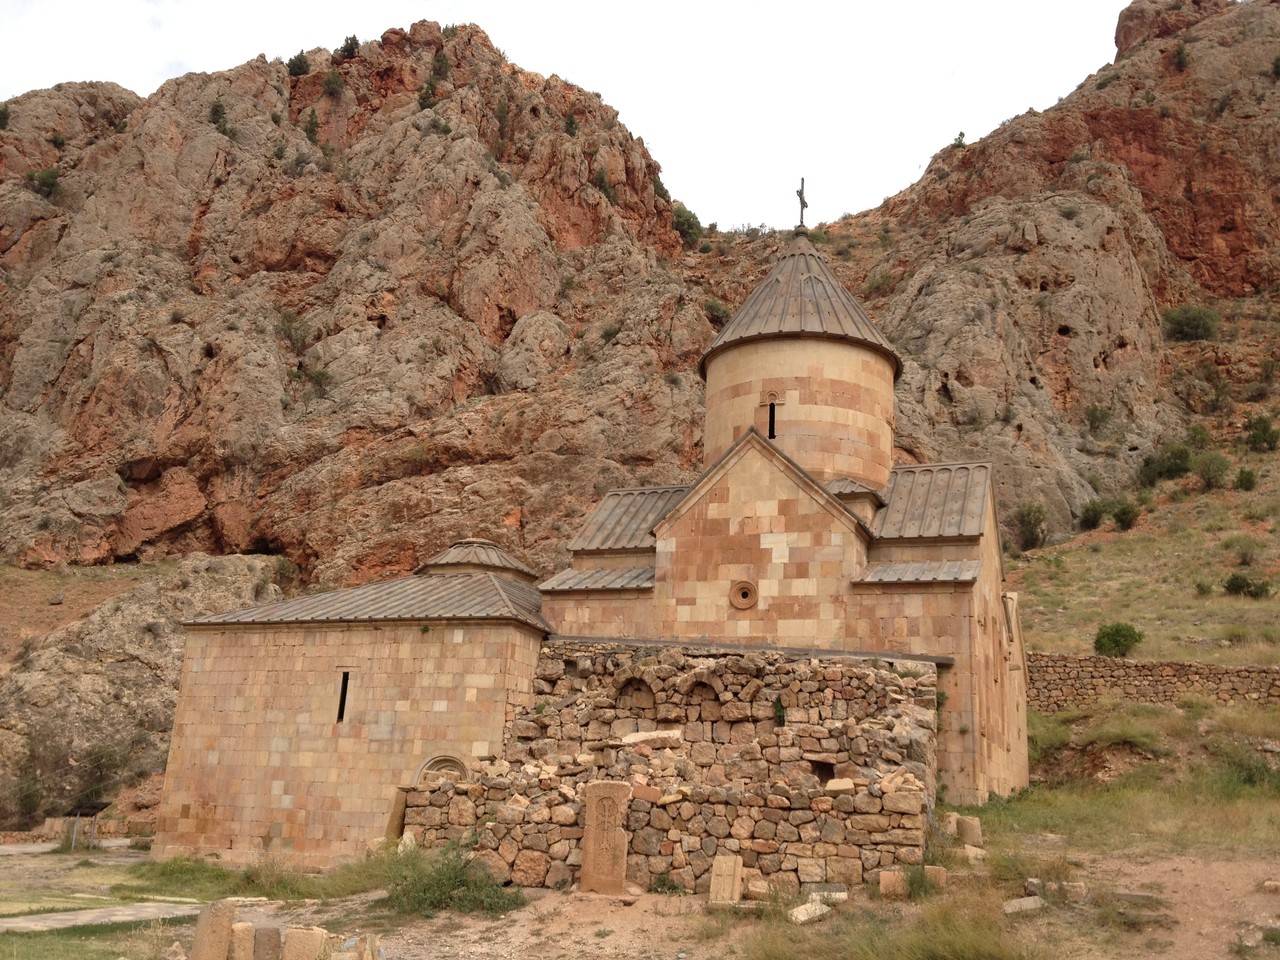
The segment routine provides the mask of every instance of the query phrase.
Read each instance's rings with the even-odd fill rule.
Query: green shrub
[[[288,343],[295,354],[300,357],[306,350],[311,338],[311,329],[309,325],[299,319],[296,313],[291,310],[282,310],[276,324],[276,331],[279,336]]]
[[[703,304],[706,315],[713,323],[721,324],[730,318],[731,312],[725,305],[715,298],[708,298]]]
[[[319,123],[317,114],[313,106],[310,111],[307,119],[304,124],[303,131],[307,138],[312,144],[316,144],[318,137]]]
[[[1096,653],[1103,656],[1122,658],[1127,656],[1143,640],[1143,634],[1129,623],[1119,622],[1098,627],[1093,646]]]
[[[47,138],[48,142],[56,148],[60,150],[64,148],[66,143],[64,135],[59,132],[56,132]]]
[[[525,900],[519,890],[505,890],[479,865],[467,863],[466,855],[459,845],[452,844],[428,854],[416,849],[398,857],[386,886],[389,904],[396,911],[430,917],[442,910],[450,909],[462,912],[480,912],[495,915],[523,906]]]
[[[1262,599],[1270,595],[1271,587],[1268,582],[1260,580],[1254,580],[1240,573],[1232,573],[1224,582],[1224,591],[1230,595],[1245,596],[1255,599]]]
[[[616,204],[617,200],[616,191],[612,184],[609,180],[603,168],[598,169],[592,180],[592,184],[600,191],[611,204]]]
[[[1204,451],[1193,456],[1191,462],[1191,469],[1200,479],[1205,491],[1220,488],[1224,485],[1231,465],[1227,457],[1215,451]]]
[[[351,35],[346,37],[338,52],[342,58],[348,60],[354,58],[358,51],[359,43],[356,35]]]
[[[57,191],[59,183],[59,172],[57,166],[37,171],[27,171],[26,180],[31,188],[44,197],[50,197]]]
[[[704,241],[699,247],[699,253],[706,254],[712,252],[713,248],[712,244],[708,241]]]
[[[209,112],[209,122],[220,128],[225,122],[225,107],[220,99],[216,99],[210,107]]]
[[[682,204],[676,203],[672,208],[673,227],[681,237],[685,247],[690,248],[701,239],[703,229],[698,216]]]
[[[1024,503],[1016,509],[1013,515],[1013,522],[1019,545],[1022,550],[1031,550],[1043,545],[1047,536],[1047,514],[1045,508],[1040,503]]]
[[[1137,474],[1138,482],[1143,486],[1153,486],[1162,479],[1173,479],[1183,476],[1190,470],[1191,450],[1185,443],[1165,444],[1145,459]]]
[[[659,176],[655,175],[653,182],[653,189],[656,196],[665,201],[670,202],[670,194]]]
[[[1081,530],[1093,530],[1099,527],[1106,518],[1110,511],[1110,504],[1106,501],[1096,498],[1084,503],[1079,522]]]
[[[326,75],[323,81],[323,88],[326,95],[333,97],[337,97],[341,93],[343,86],[343,81],[339,72],[335,69],[331,69]]]
[[[1257,473],[1252,469],[1245,467],[1239,467],[1235,481],[1235,488],[1240,491],[1251,491],[1255,489],[1257,484]]]
[[[1179,72],[1185,71],[1189,65],[1189,55],[1185,43],[1179,41],[1175,49],[1173,62],[1175,69]]]
[[[1212,594],[1213,590],[1212,584],[1204,580],[1197,580],[1195,584],[1197,595],[1202,596],[1208,596]]]
[[[1223,548],[1234,555],[1238,564],[1242,566],[1250,566],[1256,563],[1261,557],[1265,548],[1265,544],[1254,537],[1244,534],[1238,534],[1225,539],[1222,544]]]
[[[1245,434],[1245,442],[1249,449],[1257,452],[1268,451],[1275,451],[1280,443],[1280,430],[1275,427],[1271,417],[1263,414],[1256,414],[1249,417],[1244,424]]]
[[[291,77],[298,77],[306,75],[310,69],[310,63],[304,51],[300,50],[297,54],[290,58],[287,62],[287,68],[288,72]]]
[[[425,110],[435,105],[436,101],[436,83],[434,79],[429,79],[423,83],[418,92],[418,104],[420,110]]]
[[[576,136],[578,131],[578,127],[574,113],[572,111],[565,117],[564,126],[564,132],[571,137]]]
[[[451,65],[449,59],[446,53],[442,49],[435,54],[433,61],[432,72],[433,78],[437,80],[444,80],[450,75]]]
[[[1085,413],[1085,419],[1088,424],[1090,432],[1096,432],[1110,420],[1112,415],[1111,409],[1095,404],[1086,408]]]
[[[1211,308],[1193,305],[1183,306],[1165,309],[1162,314],[1165,335],[1168,339],[1178,341],[1198,341],[1212,338],[1216,333],[1220,319],[1218,312]]]
[[[1193,450],[1201,450],[1206,449],[1212,444],[1212,438],[1207,428],[1201,423],[1194,423],[1188,427],[1183,443]]]
[[[0,130],[7,129],[10,121],[10,109],[7,103],[0,105]]]
[[[1111,512],[1116,524],[1117,529],[1124,531],[1131,530],[1141,515],[1142,509],[1138,504],[1125,497],[1113,502]]]

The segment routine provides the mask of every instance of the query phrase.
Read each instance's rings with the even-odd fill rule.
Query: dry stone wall
[[[713,858],[723,854],[742,856],[744,885],[795,893],[810,883],[872,881],[883,867],[921,863],[936,766],[936,673],[931,663],[889,666],[861,659],[621,645],[554,642],[545,644],[537,670],[536,705],[508,726],[504,757],[475,765],[467,781],[443,779],[407,794],[404,832],[428,847],[475,834],[480,859],[497,877],[529,886],[565,887],[577,882],[583,862],[587,785],[607,780],[630,787],[620,815],[626,838],[626,880],[647,889],[659,875],[698,893],[709,890]]]
[[[1053,713],[1065,707],[1085,704],[1108,698],[1120,698],[1151,703],[1175,703],[1188,693],[1226,703],[1280,703],[1280,666],[1224,666],[1196,663],[1127,660],[1098,656],[1077,656],[1041,653],[1028,653],[1028,706],[1044,713]]]

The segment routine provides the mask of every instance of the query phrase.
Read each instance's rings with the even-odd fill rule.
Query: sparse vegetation
[[[1128,531],[1135,526],[1142,513],[1142,507],[1125,496],[1111,503],[1111,512],[1117,528],[1122,531]]]
[[[345,38],[338,51],[339,55],[345,60],[353,59],[357,55],[359,44],[357,37],[353,34]]]
[[[1257,473],[1255,470],[1241,466],[1237,473],[1234,486],[1236,490],[1248,492],[1254,490],[1257,484]]]
[[[1269,596],[1271,592],[1271,585],[1265,581],[1252,579],[1243,574],[1237,573],[1231,573],[1224,582],[1224,590],[1227,594],[1235,596],[1244,596],[1254,599],[1263,599]]]
[[[525,900],[518,888],[510,889],[502,887],[480,865],[468,863],[463,848],[456,843],[429,853],[416,849],[393,859],[386,885],[388,902],[396,911],[430,917],[443,910],[496,915],[524,905]]]
[[[1280,443],[1280,430],[1275,427],[1271,417],[1263,414],[1254,414],[1247,419],[1244,425],[1245,435],[1245,442],[1249,449],[1256,452],[1275,451]]]
[[[331,97],[337,97],[341,94],[343,87],[343,81],[341,75],[336,68],[330,70],[325,76],[323,83],[323,87],[325,94]]]
[[[291,77],[300,77],[306,75],[310,69],[310,63],[304,51],[301,50],[287,61],[287,68],[288,72]]]
[[[1137,473],[1137,479],[1140,485],[1150,487],[1162,480],[1173,479],[1183,476],[1190,471],[1192,454],[1190,447],[1183,443],[1165,444],[1153,454],[1145,458]]]
[[[1100,655],[1121,658],[1126,657],[1142,641],[1142,634],[1129,623],[1117,622],[1099,627],[1095,635],[1093,646],[1095,652]]]
[[[0,104],[0,130],[4,130],[8,128],[10,119],[10,106],[6,103],[4,104]]]
[[[680,236],[685,247],[690,248],[699,241],[703,233],[703,229],[698,217],[690,210],[682,204],[676,203],[673,207],[672,215],[673,219],[673,227]]]
[[[1096,404],[1092,404],[1087,407],[1085,411],[1085,418],[1091,433],[1095,433],[1110,421],[1112,414],[1111,410],[1107,408]]]
[[[316,111],[313,106],[310,111],[307,119],[304,124],[303,131],[309,141],[313,144],[317,143],[319,127],[318,117]]]
[[[576,136],[578,131],[578,125],[574,114],[572,111],[565,117],[564,124],[564,132],[568,135],[572,137]]]
[[[27,171],[26,180],[29,186],[43,197],[52,197],[59,187],[59,171],[57,166],[35,171]]]
[[[1044,544],[1047,536],[1047,514],[1043,505],[1037,502],[1021,504],[1013,513],[1014,530],[1021,550],[1036,549]]]
[[[1190,465],[1191,470],[1200,480],[1205,491],[1221,488],[1225,483],[1231,464],[1227,457],[1215,451],[1204,451],[1193,455]]]
[[[600,191],[611,204],[616,204],[617,200],[617,196],[616,191],[609,179],[607,174],[603,168],[597,170],[592,180],[592,184]]]
[[[447,54],[442,49],[435,54],[433,59],[432,72],[433,79],[438,81],[447,79],[450,74],[451,69],[451,65]]]
[[[731,312],[725,305],[715,298],[709,298],[704,301],[704,310],[708,319],[718,325],[722,324],[730,318]]]
[[[1220,322],[1220,316],[1217,311],[1209,307],[1194,305],[1185,305],[1165,309],[1162,314],[1164,331],[1167,339],[1184,342],[1210,339],[1215,336]]]

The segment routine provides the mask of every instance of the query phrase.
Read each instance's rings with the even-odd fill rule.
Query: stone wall
[[[437,759],[463,760],[497,752],[516,710],[528,709],[541,636],[523,625],[494,622],[466,625],[392,622],[344,625],[305,623],[190,627],[153,852],[155,858],[216,853],[223,864],[248,865],[268,853],[300,869],[324,869],[363,856],[369,842],[385,836],[400,784],[413,784],[421,767]]]
[[[1040,653],[1028,653],[1028,705],[1043,713],[1053,713],[1065,707],[1085,704],[1108,698],[1120,698],[1151,703],[1177,703],[1184,695],[1191,694],[1226,703],[1280,703],[1280,666],[1223,666],[1195,663],[1126,660],[1099,656],[1080,656]]]
[[[874,660],[775,653],[718,651],[555,641],[544,645],[535,683],[536,706],[510,724],[502,758],[475,765],[469,781],[442,780],[407,793],[405,831],[428,847],[476,832],[482,861],[498,876],[531,886],[564,887],[579,880],[587,821],[583,795],[588,784],[609,781],[627,784],[630,795],[620,818],[626,833],[626,880],[647,888],[658,874],[697,892],[709,889],[711,861],[720,853],[742,856],[745,882],[796,893],[805,883],[860,883],[891,865],[920,863],[936,773],[936,674],[931,663],[902,663],[896,668]]]

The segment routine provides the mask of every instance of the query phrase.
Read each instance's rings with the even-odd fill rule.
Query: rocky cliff
[[[67,84],[14,99],[0,141],[0,552],[20,565],[89,564],[203,552],[284,554],[315,584],[350,583],[408,570],[461,535],[488,536],[547,573],[561,564],[578,516],[608,486],[688,480],[700,464],[702,394],[696,359],[715,333],[716,299],[732,309],[771,265],[783,235],[722,234],[682,251],[657,164],[597,95],[511,66],[479,29],[419,23],[343,54],[311,50],[304,70],[261,59],[219,74],[178,77],[145,101],[111,84]],[[1276,185],[1280,180],[1280,4],[1137,0],[1120,16],[1117,57],[1047,112],[1018,115],[979,143],[942,148],[919,183],[873,210],[816,229],[812,238],[885,329],[905,361],[897,397],[902,460],[996,460],[1005,517],[1021,502],[1041,501],[1060,532],[1095,490],[1123,487],[1152,445],[1176,435],[1219,370],[1238,382],[1257,377],[1280,283]],[[1233,323],[1226,341],[1171,349],[1160,332],[1161,307],[1216,300]],[[6,711],[22,700],[22,667],[0,686]]]

